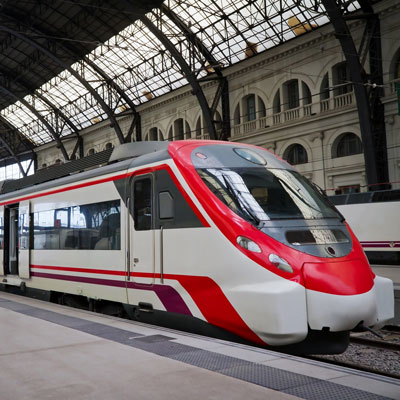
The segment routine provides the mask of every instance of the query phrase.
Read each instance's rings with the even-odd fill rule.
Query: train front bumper
[[[389,279],[376,276],[372,288],[365,293],[352,295],[341,295],[325,293],[313,290],[306,289],[308,323],[310,328],[314,330],[328,329],[332,332],[336,332],[354,329],[360,322],[367,327],[378,329],[387,323],[394,315],[394,299],[393,282]]]

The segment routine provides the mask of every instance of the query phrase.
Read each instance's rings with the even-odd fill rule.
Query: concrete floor
[[[289,399],[296,399],[296,397],[186,364],[107,340],[76,330],[0,308],[0,400],[25,400],[70,399],[79,400],[150,399],[198,400],[213,399]]]
[[[61,306],[28,298],[0,292],[0,400],[67,400],[170,399],[179,400],[238,399],[242,400],[265,399],[277,400],[292,399],[322,400],[355,399],[369,400],[400,399],[400,381],[271,351],[180,332]]]

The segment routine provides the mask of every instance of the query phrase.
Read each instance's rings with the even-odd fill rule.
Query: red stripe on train
[[[222,290],[212,278],[201,276],[195,276],[172,274],[163,274],[164,279],[175,280],[186,290],[208,322],[214,325],[232,332],[250,341],[263,345],[265,344],[248,326],[241,317],[226,297]],[[108,270],[85,268],[54,266],[31,265],[31,268],[39,269],[86,273],[126,276],[126,271],[121,271]],[[130,276],[135,277],[156,278],[160,278],[160,274],[144,273],[131,273]],[[56,279],[61,279],[59,273]],[[65,275],[67,281],[70,277]]]

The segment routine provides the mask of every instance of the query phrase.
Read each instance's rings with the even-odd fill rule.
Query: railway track
[[[358,344],[375,348],[380,348],[380,349],[396,351],[400,352],[400,343],[388,342],[386,342],[382,340],[376,340],[367,338],[359,337],[351,337],[350,342],[356,344]]]
[[[370,334],[359,334],[351,335],[349,348],[342,354],[329,356],[321,355],[306,357],[311,359],[331,364],[381,375],[393,378],[400,379],[400,365],[398,361],[400,358],[400,331],[397,327],[396,329],[386,330],[379,331],[383,339],[372,339]]]

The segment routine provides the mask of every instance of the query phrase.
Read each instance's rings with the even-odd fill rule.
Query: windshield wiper
[[[343,215],[335,206],[331,201],[325,191],[318,185],[313,182],[311,182],[312,184],[319,192],[323,197],[327,203],[330,208],[337,214],[339,215],[340,222],[344,222],[345,221],[345,217]]]
[[[278,177],[276,177],[276,179],[289,189],[301,202],[310,208],[316,211],[322,215],[324,214],[318,209],[314,207],[309,203],[301,196],[294,190],[282,179]]]
[[[255,222],[256,226],[258,227],[261,221],[254,213],[248,205],[242,200],[238,198],[236,191],[223,173],[221,174],[226,186],[229,193],[236,201],[237,205],[249,215],[251,219]]]

